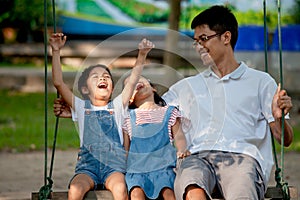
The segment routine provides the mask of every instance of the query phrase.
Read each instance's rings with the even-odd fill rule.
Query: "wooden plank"
[[[266,192],[265,197],[265,198],[276,199],[281,199],[283,198],[283,194],[281,188],[273,187],[271,187],[269,186]],[[296,187],[291,186],[287,187],[289,188],[290,199],[293,200],[298,200],[298,192]]]
[[[85,200],[113,200],[113,197],[110,191],[106,190],[98,190],[94,191],[89,191],[86,195]],[[283,195],[281,189],[282,188],[272,187],[268,187],[265,197],[267,199],[283,199]],[[67,199],[68,195],[68,192],[66,191],[55,191],[57,192],[52,192],[52,196],[51,199],[56,200],[63,200]],[[293,200],[298,200],[298,192],[296,187],[290,186],[289,187],[290,199]],[[31,200],[38,200],[38,192],[34,192],[33,191]],[[215,196],[214,199],[222,199],[221,197],[217,196]]]
[[[283,194],[281,188],[273,187],[268,187],[266,192],[265,194],[265,198],[282,198],[283,196]]]
[[[283,194],[281,188],[273,187],[274,186],[269,186],[265,194],[265,198],[268,199],[283,199]],[[298,195],[297,188],[292,186],[289,186],[290,200],[298,200]],[[212,196],[214,200],[223,200],[223,198],[216,193]]]
[[[68,199],[68,192],[66,191],[55,191],[57,192],[52,192],[51,195],[50,199],[60,200],[64,200]],[[31,196],[31,200],[38,200],[39,194],[38,192],[33,192]]]
[[[100,199],[103,200],[113,200],[113,197],[110,191],[106,190],[99,190],[95,191],[90,191],[86,194],[85,199],[86,200],[96,200]],[[56,192],[52,192],[51,197],[50,199],[57,200],[64,200],[68,199],[68,192],[66,191],[54,191]],[[38,200],[39,194],[38,192],[33,192],[31,198],[31,200]]]
[[[113,197],[111,192],[107,190],[97,190],[95,191],[91,191],[87,193],[89,194],[87,194],[85,199],[88,200],[97,199],[101,200],[99,199],[104,200],[113,200]]]

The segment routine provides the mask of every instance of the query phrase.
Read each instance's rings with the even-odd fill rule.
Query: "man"
[[[198,200],[211,199],[212,192],[217,191],[226,199],[232,200],[237,199],[263,199],[266,189],[273,163],[272,155],[271,134],[281,143],[281,118],[283,109],[285,116],[292,107],[291,99],[283,89],[277,88],[276,82],[267,73],[249,68],[245,63],[237,61],[234,56],[234,49],[238,35],[238,24],[235,17],[228,8],[221,6],[212,6],[195,17],[192,22],[191,27],[194,31],[194,47],[199,53],[204,64],[209,66],[207,70],[194,76],[182,80],[170,87],[169,91],[163,96],[167,103],[179,106],[184,116],[190,123],[185,126],[186,135],[189,142],[189,149],[193,155],[181,160],[176,170],[175,191],[176,199]],[[293,138],[293,131],[288,122],[284,119],[284,145],[289,147]]]

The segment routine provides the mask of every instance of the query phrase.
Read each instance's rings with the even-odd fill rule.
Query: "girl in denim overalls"
[[[176,165],[176,149],[172,143],[174,142],[177,149],[177,157],[182,158],[190,154],[186,149],[186,141],[180,125],[180,115],[178,109],[172,106],[166,106],[165,102],[158,95],[148,80],[141,76],[134,95],[130,107],[135,109],[130,110],[130,117],[127,118],[123,126],[124,136],[124,142],[125,148],[128,152],[127,165],[127,172],[125,177],[131,200],[138,199],[156,199],[160,197],[171,200],[175,200],[173,187],[175,176],[174,169]]]
[[[132,71],[128,82],[120,95],[111,101],[111,96],[113,89],[113,82],[111,74],[108,68],[103,65],[90,66],[83,71],[78,81],[78,89],[83,98],[76,97],[66,84],[63,82],[61,65],[60,60],[60,49],[65,45],[66,37],[61,33],[54,33],[50,39],[50,44],[52,48],[52,76],[54,85],[66,103],[71,107],[73,120],[78,122],[80,142],[80,150],[74,176],[70,183],[68,195],[68,199],[83,199],[87,191],[95,189],[99,185],[103,185],[112,192],[114,199],[120,200],[124,199],[128,199],[127,190],[124,177],[125,169],[125,154],[120,137],[121,133],[120,128],[125,116],[127,106],[143,68],[143,63],[148,52],[153,48],[153,44],[149,41],[145,39],[139,44],[139,54],[135,66]]]

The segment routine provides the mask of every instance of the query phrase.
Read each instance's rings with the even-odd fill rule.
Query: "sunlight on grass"
[[[9,92],[7,91],[0,91],[0,101],[1,105],[6,105],[1,108],[0,117],[0,131],[1,135],[0,146],[0,150],[14,151],[14,152],[34,150],[42,150],[45,145],[45,117],[44,94],[40,93],[38,94]],[[57,141],[57,149],[78,148],[79,146],[79,141],[77,132],[74,124],[71,119],[59,119],[59,125]],[[48,112],[47,118],[48,134],[48,147],[52,147],[55,125],[56,118],[53,113],[53,101],[57,94],[48,94],[48,107],[47,105]]]

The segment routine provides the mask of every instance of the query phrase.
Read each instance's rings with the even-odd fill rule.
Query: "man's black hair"
[[[208,25],[209,28],[217,33],[223,34],[227,31],[231,32],[231,43],[232,49],[234,49],[237,41],[238,35],[238,23],[235,16],[233,14],[230,9],[225,6],[218,5],[214,5],[200,13],[193,19],[191,24],[191,28],[194,29],[198,26],[203,25]]]

